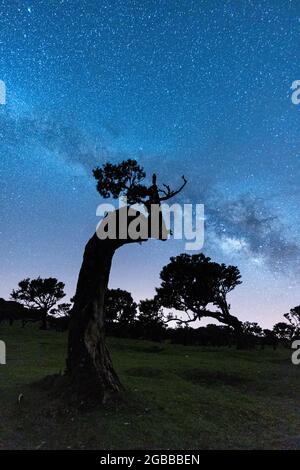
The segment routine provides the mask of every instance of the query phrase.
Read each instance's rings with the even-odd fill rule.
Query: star
[[[21,275],[39,275],[41,266],[33,260],[43,259],[44,274],[61,272],[72,292],[86,238],[96,227],[95,209],[99,202],[91,170],[106,161],[117,161],[130,157],[137,159],[149,175],[157,171],[160,182],[176,186],[183,173],[188,180],[181,202],[204,203],[206,216],[203,252],[218,262],[237,263],[243,277],[243,286],[238,297],[233,292],[232,307],[247,318],[247,306],[252,299],[262,324],[270,326],[275,318],[280,321],[280,310],[288,311],[291,303],[298,304],[300,252],[299,232],[300,212],[299,106],[293,106],[290,86],[299,79],[299,16],[294,8],[287,8],[284,1],[246,2],[175,2],[118,0],[89,1],[74,2],[41,0],[37,3],[7,1],[0,33],[0,76],[9,91],[7,104],[0,107],[0,212],[1,230],[0,259],[1,297],[9,294]],[[127,249],[119,255],[124,271],[115,266],[113,282],[121,287],[127,282],[137,299],[153,294],[160,270],[169,258],[184,250],[184,242],[172,240],[167,244],[150,244],[141,252]],[[266,304],[266,292],[273,301]]]

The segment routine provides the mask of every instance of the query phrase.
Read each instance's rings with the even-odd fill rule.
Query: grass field
[[[45,376],[63,370],[66,345],[66,334],[40,331],[35,327],[6,326],[0,325],[0,338],[7,344],[7,365],[0,367],[0,448],[19,449],[186,449],[209,449],[300,448],[300,367],[293,366],[290,359],[291,351],[287,349],[273,350],[238,351],[234,349],[189,347],[140,341],[108,338],[115,366],[127,391],[123,402],[113,407],[100,407],[95,410],[78,411],[56,407],[56,401],[50,401],[46,392],[30,385]],[[24,394],[24,399],[18,404],[19,393]]]

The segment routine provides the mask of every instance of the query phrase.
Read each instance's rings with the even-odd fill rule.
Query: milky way
[[[1,1],[0,5],[0,77],[7,87],[7,103],[0,106],[0,169],[1,183],[0,230],[0,296],[7,297],[18,281],[27,276],[54,275],[66,282],[69,296],[73,294],[84,245],[97,224],[96,207],[101,201],[91,176],[91,168],[106,161],[134,157],[150,172],[155,170],[163,182],[177,184],[184,173],[189,181],[181,201],[205,203],[206,220],[204,252],[218,261],[237,264],[243,276],[243,285],[237,288],[231,299],[233,313],[268,326],[282,318],[282,314],[299,303],[300,244],[299,237],[300,164],[299,143],[300,106],[291,102],[291,84],[300,77],[299,54],[300,1],[190,1],[184,0],[112,1]],[[130,247],[117,254],[112,271],[112,285],[131,290],[136,299],[151,295],[159,281],[159,271],[168,258],[184,250],[184,242],[170,240],[167,244],[152,241],[142,246]]]

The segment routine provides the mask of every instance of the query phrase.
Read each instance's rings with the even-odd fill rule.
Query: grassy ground
[[[7,365],[0,367],[0,448],[20,449],[25,448],[58,449],[62,448],[111,449],[207,449],[296,448],[300,448],[300,368],[292,365],[290,359],[290,350],[239,351],[225,348],[201,348],[110,338],[109,342],[115,366],[127,390],[124,403],[108,408],[101,407],[93,411],[76,412],[72,410],[57,409],[54,402],[49,404],[48,393],[29,385],[45,376],[63,370],[66,345],[66,334],[40,331],[36,327],[0,326],[0,338],[7,343]],[[17,400],[20,393],[25,396],[20,405]]]

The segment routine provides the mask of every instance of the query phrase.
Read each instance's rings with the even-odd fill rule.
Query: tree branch
[[[180,193],[187,183],[187,181],[184,175],[182,177],[183,181],[183,184],[176,190],[172,191],[169,185],[164,184],[162,185],[166,188],[164,189],[159,189],[157,190],[165,196],[161,197],[160,196],[160,201],[164,201],[174,197],[175,196]]]

